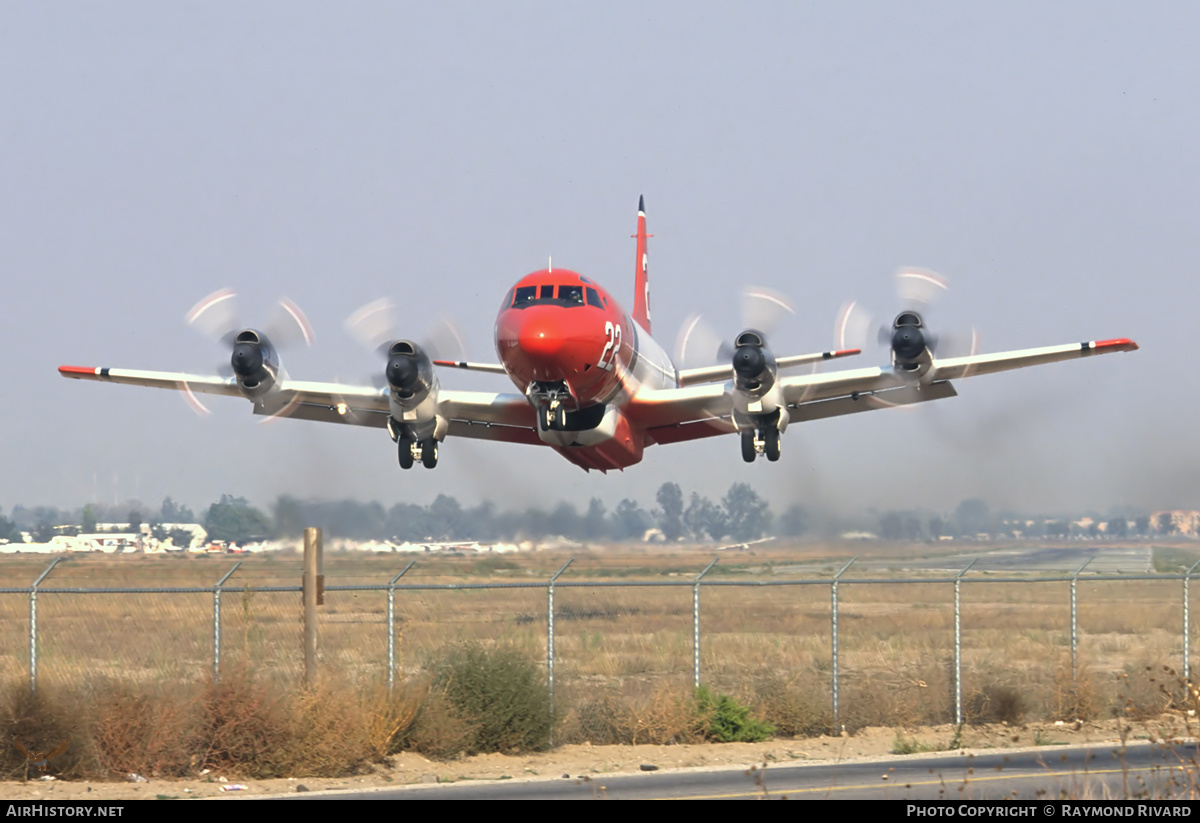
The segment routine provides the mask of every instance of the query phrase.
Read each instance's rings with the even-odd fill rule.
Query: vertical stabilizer
[[[637,250],[635,284],[635,296],[632,317],[645,331],[651,332],[651,320],[648,273],[647,238],[653,236],[646,233],[646,219],[644,207],[644,196],[639,196],[639,203],[636,239],[637,239]]]

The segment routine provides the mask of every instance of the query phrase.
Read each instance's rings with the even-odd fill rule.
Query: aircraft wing
[[[465,361],[432,360],[431,362],[435,365],[448,368],[453,368],[505,375],[508,373],[506,369],[502,364],[484,363]]]
[[[811,420],[952,397],[958,395],[950,380],[1107,353],[1134,351],[1139,347],[1132,340],[1121,338],[948,359],[934,362],[932,368],[918,381],[911,380],[889,368],[869,368],[778,378],[792,422]],[[733,406],[732,383],[709,383],[679,388],[641,391],[631,401],[629,413],[646,427],[648,435],[657,443],[677,442],[732,432],[735,428],[731,420]]]
[[[389,414],[388,389],[377,387],[283,379],[274,390],[253,402],[253,413],[261,415],[384,428]],[[534,410],[523,395],[485,392],[442,390],[439,395],[438,412],[449,421],[449,435],[516,442],[538,442]],[[182,391],[196,405],[195,393],[245,397],[235,379],[209,375],[94,367],[62,366],[58,369],[63,377]]]
[[[680,370],[677,373],[679,384],[684,387],[707,382],[718,382],[731,379],[733,375],[732,364],[727,364]],[[856,348],[810,354],[776,357],[776,364],[779,369],[820,362],[860,354],[861,350]]]

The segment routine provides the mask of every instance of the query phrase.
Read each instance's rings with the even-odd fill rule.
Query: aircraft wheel
[[[399,464],[402,469],[410,469],[413,465],[414,461],[412,453],[412,441],[404,437],[397,438]]]
[[[538,410],[539,422],[542,430],[551,430],[554,428],[549,406],[540,406]]]
[[[554,428],[557,430],[564,430],[566,426],[566,411],[564,406],[560,405],[555,408],[553,417],[554,423]]]
[[[428,470],[436,467],[438,460],[438,445],[437,441],[433,439],[425,440],[422,446],[422,463]]]
[[[750,463],[754,462],[757,456],[754,443],[755,438],[755,434],[753,430],[741,431],[741,446],[742,456],[745,462]]]
[[[765,433],[765,453],[769,461],[774,462],[779,460],[781,452],[781,435],[777,428],[771,427]]]

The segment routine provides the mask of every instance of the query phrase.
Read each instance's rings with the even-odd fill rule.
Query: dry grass
[[[72,743],[73,768],[177,774],[203,763],[255,762],[262,776],[303,768],[314,774],[354,768],[403,748],[451,757],[475,731],[475,721],[456,714],[427,674],[450,647],[466,642],[508,646],[545,666],[547,605],[545,588],[490,590],[396,590],[396,690],[387,697],[386,591],[328,591],[320,625],[320,668],[337,681],[304,691],[300,594],[262,591],[263,587],[299,584],[299,556],[249,557],[226,585],[250,588],[222,595],[221,686],[202,686],[212,673],[212,594],[39,594],[39,710],[10,701],[5,727],[52,737],[69,716],[96,730],[86,743]],[[1082,577],[1079,586],[1079,667],[1070,670],[1069,589],[1066,583],[1004,584],[971,581],[962,589],[962,702],[968,722],[1146,717],[1183,705],[1186,689],[1167,688],[1162,666],[1180,668],[1182,607],[1178,581],[1097,582]],[[555,591],[557,742],[680,742],[697,739],[692,701],[692,588],[571,586],[582,581],[691,581],[711,557],[697,552],[640,550],[620,553],[580,552]],[[762,587],[709,586],[700,591],[702,682],[750,706],[782,734],[811,735],[832,728],[829,585]],[[845,584],[839,587],[839,722],[850,731],[867,726],[910,726],[954,721],[953,586],[944,580],[915,584]],[[209,586],[233,566],[228,557],[83,557],[60,563],[43,587]],[[422,556],[402,583],[545,582],[568,556],[543,553],[507,556],[498,565],[473,557]],[[728,554],[706,580],[823,579],[842,562],[826,546]],[[5,641],[0,644],[0,678],[21,685],[28,672],[28,596],[0,595]],[[330,556],[326,560],[326,586],[385,583],[409,562],[407,556]],[[0,560],[0,585],[25,586],[45,567],[40,557]],[[298,739],[311,754],[302,766],[279,752]],[[69,713],[48,708],[68,694]]]

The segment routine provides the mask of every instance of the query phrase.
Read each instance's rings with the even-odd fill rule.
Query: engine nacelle
[[[775,359],[766,346],[763,335],[755,330],[745,330],[736,339],[732,362],[735,389],[740,393],[748,397],[758,398],[767,394],[774,385],[777,371]]]
[[[230,364],[242,393],[247,397],[257,399],[269,393],[276,384],[280,371],[279,359],[274,348],[264,334],[254,329],[245,329],[236,334]]]
[[[430,358],[421,348],[411,341],[401,340],[393,343],[389,348],[385,375],[389,388],[389,403],[391,415],[388,426],[394,440],[400,435],[411,441],[421,441],[432,437],[440,441],[445,437],[448,423],[437,416],[439,383]]]
[[[905,311],[897,315],[893,324],[890,344],[892,351],[893,365],[897,373],[918,377],[926,373],[932,364],[932,357],[929,347],[929,340],[921,317],[916,311]]]

